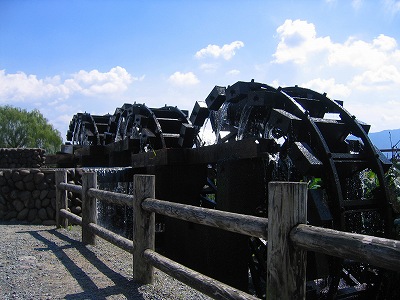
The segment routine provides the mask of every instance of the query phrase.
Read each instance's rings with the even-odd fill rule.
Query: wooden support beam
[[[278,151],[278,147],[274,141],[275,140],[250,138],[231,143],[225,143],[196,148],[178,149],[174,148],[164,149],[142,153],[134,154],[132,156],[132,166],[135,168],[153,166],[191,164],[205,164],[215,162],[222,160],[235,159],[243,159],[261,157],[265,156],[269,153],[273,153]]]
[[[88,226],[89,230],[98,236],[118,247],[128,252],[133,253],[133,241],[132,241],[117,234],[98,225],[93,223],[89,223]],[[64,209],[60,209],[60,215],[68,219],[73,223],[82,226],[82,218]]]
[[[228,143],[217,144],[193,149],[187,149],[186,158],[187,163],[193,164],[204,163],[208,163],[228,160],[247,159],[262,157],[266,157],[270,153],[278,151],[277,143],[274,140],[250,138],[248,139],[240,140],[233,143],[228,142]]]
[[[101,190],[92,188],[87,191],[89,196],[94,197],[95,197],[99,200],[104,201],[108,203],[123,206],[127,206],[132,207],[133,203],[133,196],[131,195]]]
[[[300,223],[307,223],[307,183],[281,182],[269,182],[268,187],[269,194],[268,219],[267,273],[267,299],[305,299],[306,291],[306,250],[297,249],[290,243],[289,234],[292,228]]]
[[[145,211],[142,207],[142,202],[147,198],[155,198],[155,176],[151,175],[141,175],[135,174],[133,180],[134,187],[133,210],[133,240],[134,250],[133,254],[134,279],[144,284],[148,284],[153,283],[154,275],[154,268],[144,259],[144,251],[147,249],[154,250],[155,246],[155,213]]]
[[[64,170],[56,170],[55,174],[56,196],[56,224],[58,228],[62,227],[67,228],[68,226],[68,219],[60,215],[60,210],[63,209],[68,209],[68,206],[67,191],[60,188],[60,184],[68,182],[67,181],[67,172],[64,168]]]
[[[82,218],[75,214],[65,209],[61,209],[60,212],[60,216],[69,220],[70,222],[71,220],[71,224],[76,224],[82,226]]]
[[[59,184],[59,187],[64,190],[67,191],[74,192],[72,193],[82,194],[82,186],[78,185],[70,184],[63,182]]]
[[[89,223],[88,227],[93,233],[107,241],[120,248],[130,253],[133,253],[133,241],[132,241],[117,234],[98,225],[93,223]]]
[[[158,166],[168,165],[185,164],[185,149],[173,148],[164,148],[158,150],[133,154],[132,155],[132,163],[135,168],[139,167]]]
[[[96,236],[88,227],[89,223],[93,223],[97,224],[97,202],[96,198],[89,196],[87,192],[90,188],[97,188],[97,174],[94,172],[86,172],[88,173],[83,173],[82,178],[82,242],[85,244],[90,244],[94,245],[96,242]]]
[[[291,230],[290,237],[291,241],[297,246],[303,249],[342,258],[349,259],[366,263],[379,267],[400,272],[400,241],[371,236],[361,235],[363,234],[350,233],[312,226],[303,224],[300,224]]]
[[[177,203],[154,199],[145,199],[142,205],[143,209],[163,215],[195,223],[214,227],[236,233],[267,239],[267,234],[268,220],[265,218],[222,211],[218,210],[214,210]]]
[[[147,249],[144,254],[145,260],[157,268],[193,288],[215,299],[257,300],[258,298],[234,288],[221,282],[204,275],[186,267],[159,254],[149,249]]]

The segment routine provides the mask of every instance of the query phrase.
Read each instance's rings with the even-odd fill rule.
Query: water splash
[[[271,180],[276,181],[291,181],[294,168],[294,165],[292,161],[288,156],[282,157],[279,152],[277,153],[268,155],[268,160],[267,164],[271,167]]]
[[[115,142],[117,142],[121,140],[122,138],[120,134],[122,120],[123,118],[123,116],[120,116],[118,122],[116,131]]]
[[[132,208],[119,206],[110,204],[103,201],[97,201],[97,206],[98,224],[103,227],[108,229],[120,235],[130,238],[132,233]],[[133,177],[131,167],[118,167],[114,168],[83,168],[84,171],[89,172],[96,172],[98,181],[98,189],[108,191],[126,194],[133,194],[133,185],[132,181]]]
[[[204,125],[202,127],[201,134],[199,134],[199,141],[198,145],[200,146],[204,146],[211,145],[214,143],[214,133],[212,132],[211,123],[210,119],[208,117],[205,121]]]
[[[253,106],[249,105],[246,104],[243,109],[240,118],[238,127],[237,140],[242,140],[244,136],[245,131],[247,127],[250,115],[253,109]]]
[[[263,134],[262,133],[263,138],[268,139],[274,139],[277,144],[282,146],[283,144],[286,140],[286,138],[282,130],[278,129],[279,128],[269,126],[268,123],[264,125],[265,126]]]
[[[230,103],[228,102],[224,102],[218,111],[214,113],[214,121],[216,124],[216,128],[215,132],[216,138],[216,142],[214,143],[219,143],[220,141],[220,133],[224,127],[224,125],[228,125],[228,121],[227,114]]]

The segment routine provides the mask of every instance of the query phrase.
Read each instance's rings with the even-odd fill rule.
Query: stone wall
[[[0,168],[39,168],[45,165],[45,150],[36,148],[22,149],[24,148],[0,148]]]
[[[35,168],[31,169],[21,168],[19,169],[6,169],[0,170],[0,219],[7,220],[26,221],[30,223],[37,224],[51,225],[55,224],[56,197],[55,180],[55,169],[39,169]],[[81,201],[77,195],[69,192],[68,197],[69,208],[73,213],[80,214],[81,210]],[[81,170],[68,169],[68,183],[76,184],[80,184]]]

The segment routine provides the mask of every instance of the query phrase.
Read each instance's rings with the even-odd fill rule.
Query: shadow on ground
[[[48,247],[44,248],[37,248],[34,250],[43,251],[52,251],[53,253],[64,266],[80,286],[83,292],[66,295],[64,299],[72,299],[76,300],[83,299],[105,299],[108,297],[115,295],[122,295],[127,299],[136,299],[134,300],[144,299],[142,294],[138,290],[140,285],[118,273],[113,270],[102,261],[87,247],[79,241],[70,238],[64,235],[55,229],[49,229],[51,230],[24,231],[24,233],[28,233]],[[82,257],[92,264],[95,268],[105,276],[107,276],[115,285],[103,288],[99,288],[89,275],[76,264],[68,255],[65,250],[71,248],[76,249]],[[39,233],[45,231],[55,236],[66,244],[63,246],[59,246],[54,242],[47,239]]]

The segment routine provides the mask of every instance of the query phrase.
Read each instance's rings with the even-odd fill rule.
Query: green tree
[[[59,131],[53,128],[53,127],[43,115],[36,109],[30,112],[29,112],[24,109],[16,108],[8,105],[6,106],[0,106],[0,148],[40,148],[45,149],[47,153],[55,153],[59,150],[62,143],[62,139]]]

